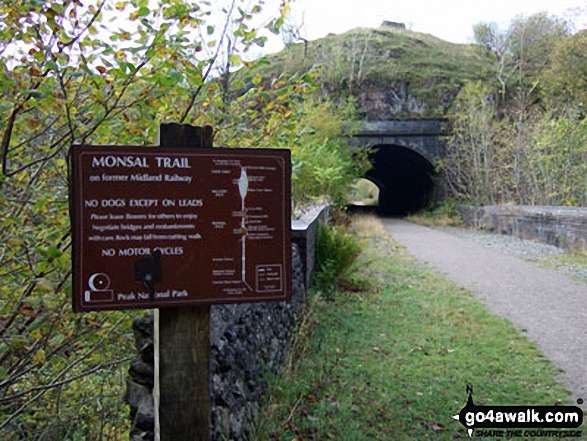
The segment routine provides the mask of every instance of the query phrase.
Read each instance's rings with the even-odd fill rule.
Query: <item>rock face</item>
[[[259,415],[260,403],[267,389],[266,374],[279,372],[291,347],[296,324],[303,312],[307,297],[307,281],[311,280],[315,257],[315,235],[318,219],[326,220],[327,210],[322,209],[309,212],[311,219],[295,221],[292,251],[292,301],[222,305],[214,305],[211,309],[211,385],[212,427],[211,440],[225,440],[244,441],[249,439],[254,432]],[[153,317],[148,315],[134,319],[133,328],[138,355],[131,364],[127,383],[126,400],[130,407],[132,423],[131,441],[149,441],[154,439],[154,407],[152,394],[154,379]]]
[[[405,81],[395,87],[390,86],[382,90],[374,91],[363,91],[359,92],[358,97],[359,104],[366,120],[386,120],[395,118],[399,115],[426,116],[427,104],[422,100],[409,94],[409,82]]]

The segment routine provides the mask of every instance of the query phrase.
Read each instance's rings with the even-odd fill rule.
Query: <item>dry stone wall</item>
[[[459,210],[465,222],[474,227],[500,234],[510,235],[524,239],[535,240],[569,250],[587,251],[587,207],[533,206],[492,206],[472,207],[460,206]]]
[[[318,222],[328,222],[328,210],[326,206],[312,208],[300,220],[292,221],[292,299],[288,302],[273,302],[230,305],[214,305],[211,309],[211,377],[212,427],[211,440],[248,440],[254,432],[259,415],[260,404],[267,388],[266,374],[279,372],[291,346],[296,324],[303,312],[315,264],[316,231]],[[132,426],[131,441],[154,440],[154,407],[152,393],[154,382],[153,319],[150,314],[134,319],[133,328],[138,355],[130,366],[127,384],[126,399],[131,409]]]

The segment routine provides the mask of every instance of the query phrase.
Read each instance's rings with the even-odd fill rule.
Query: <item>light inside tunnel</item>
[[[347,198],[349,204],[359,206],[372,206],[378,204],[379,194],[379,187],[374,183],[364,178],[359,178],[353,182]]]
[[[373,167],[367,174],[367,178],[379,186],[379,209],[382,214],[398,216],[402,216],[414,213],[424,208],[431,202],[434,192],[434,167],[428,160],[418,153],[405,147],[393,145],[381,145],[375,147],[375,151],[371,157]]]

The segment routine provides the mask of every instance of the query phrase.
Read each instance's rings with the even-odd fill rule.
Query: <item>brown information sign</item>
[[[289,299],[291,290],[290,201],[291,162],[289,150],[257,149],[205,149],[102,146],[74,146],[72,150],[72,219],[74,243],[73,256],[73,303],[75,311],[172,307],[200,304],[231,303]]]

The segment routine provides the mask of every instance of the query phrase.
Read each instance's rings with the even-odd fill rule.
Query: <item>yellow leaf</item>
[[[33,359],[33,361],[38,364],[42,364],[44,363],[46,359],[46,355],[44,349],[40,349],[34,354]]]
[[[42,330],[42,328],[38,328],[34,330],[30,333],[30,335],[31,337],[38,340],[42,338],[44,334]]]
[[[284,19],[287,16],[291,9],[290,2],[285,1],[287,2],[284,2],[281,11],[281,15]]]
[[[37,288],[42,292],[47,293],[54,292],[54,287],[52,283],[48,280],[45,278],[43,278],[37,281]]]

